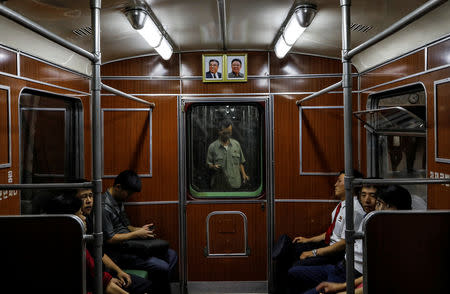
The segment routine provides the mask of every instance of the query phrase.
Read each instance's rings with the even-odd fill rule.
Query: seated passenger
[[[155,238],[155,232],[150,228],[152,224],[147,224],[140,227],[132,226],[127,218],[123,203],[135,192],[140,192],[141,188],[141,181],[138,175],[133,171],[127,170],[122,172],[115,178],[114,185],[106,190],[103,196],[103,231],[105,243],[105,249],[109,257],[117,264],[123,268],[129,268],[145,270],[148,274],[156,293],[170,293],[170,280],[175,274],[178,257],[174,250],[168,249],[163,256],[142,256],[128,250],[122,246],[123,242],[127,240],[138,239],[150,239]]]
[[[69,193],[65,195],[60,195],[51,199],[47,204],[46,209],[47,214],[74,214],[80,218],[85,225],[85,218],[82,213],[81,210],[82,201],[78,198],[72,193]],[[111,294],[125,294],[130,293],[121,288],[124,286],[121,280],[114,278],[107,272],[103,272],[103,276],[102,279],[103,283],[104,293]],[[93,289],[94,281],[94,261],[90,254],[86,248],[86,270],[87,268],[86,284],[88,293],[92,293]]]
[[[135,275],[124,272],[108,255],[104,253],[102,259],[102,260],[108,271],[117,277],[121,282],[124,288],[129,292],[133,294],[142,294],[148,292],[151,287],[151,282],[148,280]],[[92,211],[93,205],[93,194],[91,188],[81,188],[76,191],[76,197],[82,200],[82,205],[81,210],[86,219],[86,231],[88,235],[93,233],[93,215]],[[74,182],[82,183],[89,182],[84,179],[79,179]],[[92,249],[89,242],[87,245],[89,250],[93,250]]]
[[[308,265],[331,264],[337,263],[344,257],[345,245],[345,202],[344,171],[341,171],[335,184],[335,197],[341,201],[332,212],[331,219],[331,223],[326,232],[310,238],[299,236],[292,241],[293,246],[290,246],[291,242],[289,237],[285,235],[281,236],[274,248],[272,257],[275,261],[274,284],[276,293],[283,293],[286,282],[287,271],[293,264],[298,265]],[[373,198],[372,205],[366,205],[365,211],[355,196],[354,203],[354,223],[357,228],[366,213],[374,210],[375,202]],[[364,176],[358,171],[354,169],[354,177],[361,178]]]
[[[313,287],[318,284],[318,286],[305,292],[305,294],[320,293],[333,293],[346,290],[346,271],[344,263],[340,263],[337,265],[328,265],[323,267],[317,266],[305,267],[295,273],[289,271],[291,293],[302,293],[306,286]],[[383,189],[379,189],[377,193],[376,210],[411,210],[411,197],[409,192],[403,187],[396,185],[390,185]],[[354,249],[355,257],[354,263],[355,277],[355,285],[360,285],[362,282],[363,260],[363,245],[361,239],[356,239]],[[358,228],[357,232],[362,232],[362,222]]]

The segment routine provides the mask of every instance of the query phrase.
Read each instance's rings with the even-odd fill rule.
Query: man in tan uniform
[[[218,191],[227,191],[240,188],[242,184],[247,182],[249,178],[244,169],[245,158],[240,145],[238,141],[231,138],[232,132],[232,123],[228,118],[219,123],[218,139],[209,145],[207,156],[207,163],[209,168],[215,172],[211,180],[211,189]]]

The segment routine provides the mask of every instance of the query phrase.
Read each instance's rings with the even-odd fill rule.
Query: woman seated
[[[86,217],[81,213],[82,200],[78,198],[72,192],[64,195],[60,195],[51,199],[47,205],[46,212],[49,214],[73,214],[80,218],[86,227]],[[124,289],[130,286],[131,279],[115,278],[107,272],[103,272],[102,280],[103,282],[104,293],[109,294],[126,294],[130,293]],[[88,294],[92,293],[94,282],[94,261],[88,250],[86,248],[86,267],[87,273],[86,280],[87,290]],[[145,291],[139,293],[149,292],[150,282],[146,280],[146,287]]]

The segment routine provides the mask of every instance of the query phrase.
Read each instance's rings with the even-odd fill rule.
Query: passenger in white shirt
[[[385,210],[412,210],[412,202],[410,193],[403,187],[396,185],[391,185],[379,192],[378,194],[376,204],[376,211]],[[337,292],[341,293],[345,293],[346,287],[346,283],[321,282],[315,289],[321,293],[333,293]],[[355,242],[354,252],[355,256],[355,261],[354,266],[356,271],[362,273],[363,269],[363,248],[362,239],[357,239]],[[362,284],[363,280],[362,276],[354,280],[355,286],[359,288],[355,293],[362,293]],[[357,231],[358,232],[363,232],[362,222]]]
[[[346,278],[345,265],[343,261],[336,264],[331,264],[312,266],[293,266],[288,272],[288,285],[290,292],[288,293],[301,293],[306,290],[310,289],[307,293],[319,293],[314,289],[321,281],[345,282]],[[359,196],[359,199],[362,205],[367,212],[373,211],[375,209],[377,188],[372,185],[362,186]],[[341,238],[345,238],[345,227],[343,223],[342,225]],[[357,277],[361,276],[362,269],[361,272],[355,272],[355,276]],[[345,240],[341,239],[338,243],[342,242],[345,249]],[[317,253],[321,255],[321,251],[326,249],[320,248]],[[354,226],[356,227],[360,227],[360,222]]]

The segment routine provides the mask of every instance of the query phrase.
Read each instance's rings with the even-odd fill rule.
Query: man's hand
[[[305,260],[303,259],[309,258],[314,256],[312,252],[313,251],[304,251],[300,256],[300,260]]]
[[[154,238],[155,236],[153,233],[153,231],[151,231],[145,226],[149,226],[147,225],[142,227],[137,229],[138,230],[133,231],[135,237],[139,238],[144,239]]]
[[[293,243],[306,243],[308,242],[308,238],[303,237],[301,236],[297,236],[299,237],[295,237],[292,242]]]
[[[338,291],[341,291],[346,289],[346,284],[344,283],[323,282],[322,282],[316,287],[316,290],[320,293],[334,293]]]
[[[118,273],[117,271],[117,279],[119,279],[122,284],[123,287],[126,288],[131,285],[131,279],[130,275],[123,271],[119,271]]]
[[[213,165],[211,165],[211,168],[216,171],[222,170],[220,169],[222,168],[221,165],[217,164]]]
[[[121,283],[119,279],[114,278],[113,277],[106,287],[106,293],[114,293],[123,294],[127,294],[130,293],[122,289]]]
[[[243,174],[243,182],[244,184],[250,180],[249,176],[245,174],[244,176]]]

